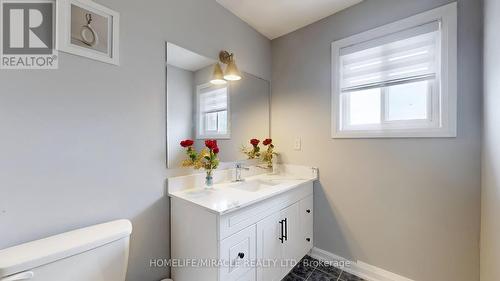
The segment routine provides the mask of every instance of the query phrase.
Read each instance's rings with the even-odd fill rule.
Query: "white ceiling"
[[[212,59],[205,57],[193,52],[171,43],[167,43],[167,64],[186,70],[191,71],[196,71],[210,65],[215,63],[217,61]]]
[[[274,39],[317,21],[363,1],[364,0],[215,0],[220,4],[261,33],[270,39]]]

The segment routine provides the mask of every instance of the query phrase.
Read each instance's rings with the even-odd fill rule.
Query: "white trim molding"
[[[405,277],[391,272],[360,261],[354,262],[324,250],[320,249],[314,246],[310,253],[310,256],[319,260],[324,261],[333,262],[333,264],[343,264],[347,265],[343,267],[339,267],[340,269],[365,279],[371,281],[415,281]]]
[[[457,2],[449,4],[364,32],[333,42],[331,51],[332,56],[331,89],[331,138],[417,138],[440,137],[457,137],[457,32],[458,28],[457,19]],[[346,117],[343,118],[341,92],[342,92],[341,81],[342,68],[341,67],[342,51],[357,45],[366,45],[370,42],[382,38],[420,27],[436,21],[440,24],[438,44],[440,51],[438,55],[439,59],[438,69],[435,79],[437,83],[432,92],[436,92],[437,97],[432,97],[432,112],[431,117],[433,126],[415,126],[405,125],[398,128],[385,124],[377,126],[363,126],[363,128],[347,128],[345,124]]]

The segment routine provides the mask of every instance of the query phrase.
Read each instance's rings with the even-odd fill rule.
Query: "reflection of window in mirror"
[[[229,97],[227,85],[220,85],[204,84],[197,87],[196,96],[197,94],[197,106],[196,131],[197,139],[205,139],[209,138],[220,139],[230,139],[229,104]]]

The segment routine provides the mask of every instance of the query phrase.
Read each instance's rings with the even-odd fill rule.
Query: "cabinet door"
[[[280,222],[282,218],[280,213],[276,213],[257,223],[257,260],[260,264],[257,268],[257,281],[280,281],[282,278],[282,270],[280,266],[282,255],[282,243],[279,239],[281,235],[282,230],[280,226]]]
[[[219,267],[220,276],[220,280],[225,281],[230,281],[239,280],[239,278],[245,275],[248,271],[255,270],[252,265],[252,261],[254,261],[256,256],[255,248],[256,246],[256,227],[253,225],[221,241],[220,248],[220,257],[223,262],[224,260],[224,266]]]
[[[285,225],[284,229],[285,239],[284,243],[282,244],[283,250],[283,254],[282,258],[284,262],[282,263],[283,277],[292,269],[295,264],[293,261],[298,262],[303,257],[302,254],[303,245],[302,240],[302,234],[300,226],[299,211],[299,203],[296,203],[281,211],[280,215],[285,221]]]
[[[305,255],[312,249],[313,245],[313,197],[312,195],[300,201],[299,206],[300,220],[301,238],[301,242],[302,248],[301,255]]]

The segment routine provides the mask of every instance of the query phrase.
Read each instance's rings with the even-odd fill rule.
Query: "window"
[[[216,139],[225,139],[230,138],[229,123],[229,97],[227,85],[221,86],[217,86],[210,84],[197,86],[197,121],[196,123],[197,139],[215,138]]]
[[[394,137],[456,137],[456,83],[457,29],[456,2],[419,15],[344,39],[334,42],[332,48],[332,137],[337,138]]]

